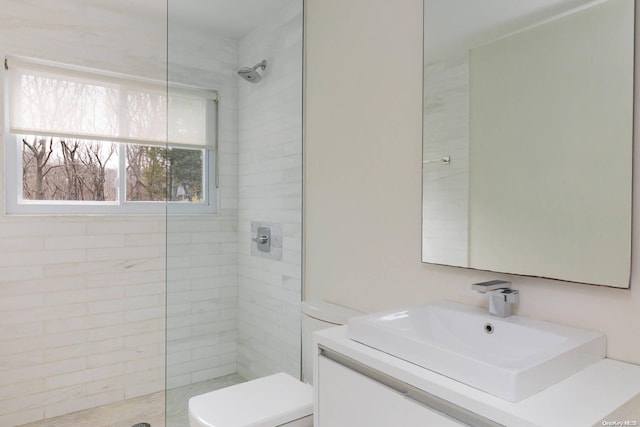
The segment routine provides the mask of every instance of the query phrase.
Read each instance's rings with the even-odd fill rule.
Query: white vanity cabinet
[[[319,372],[317,421],[314,425],[318,427],[351,427],[356,426],[379,427],[423,427],[427,426],[442,427],[455,427],[463,425],[450,419],[407,397],[398,391],[324,356],[319,356],[318,365]]]
[[[404,425],[407,427],[423,427],[427,426],[440,427],[454,427],[464,425],[464,424],[449,418],[409,398],[405,398],[405,403],[404,408],[405,412]]]
[[[345,427],[361,425],[371,427],[401,426],[402,408],[404,398],[401,394],[325,357],[319,356],[319,367],[318,400],[319,406],[318,421],[313,425],[319,427]]]
[[[314,426],[319,427],[453,427],[460,426],[487,427],[547,427],[559,425],[566,427],[587,427],[607,425],[640,425],[640,366],[608,359],[604,359],[582,370],[565,380],[519,402],[510,402],[349,339],[347,335],[347,326],[320,331],[314,334],[314,344],[318,353],[314,360]]]

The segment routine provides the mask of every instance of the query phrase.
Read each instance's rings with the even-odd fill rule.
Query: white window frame
[[[192,203],[165,201],[126,201],[126,156],[124,152],[126,143],[118,143],[119,166],[118,171],[118,201],[78,201],[56,200],[27,200],[23,198],[22,167],[22,144],[18,135],[6,134],[5,139],[5,187],[6,201],[5,210],[7,214],[45,215],[82,214],[206,214],[217,213],[217,195],[215,180],[216,154],[214,150],[203,149],[203,193],[204,199],[202,203]],[[187,148],[178,146],[174,148],[183,149]]]
[[[140,142],[113,141],[118,144],[118,185],[116,201],[80,201],[58,200],[26,200],[23,196],[22,168],[23,164],[22,143],[19,135],[9,133],[9,103],[8,99],[9,87],[8,77],[5,75],[4,82],[5,131],[4,136],[5,180],[5,213],[9,215],[17,214],[36,215],[65,215],[90,214],[94,215],[143,214],[217,214],[219,192],[217,191],[218,161],[218,137],[214,149],[206,147],[193,147],[167,144],[164,148],[189,149],[199,150],[203,152],[202,202],[196,203],[165,201],[126,201],[126,145]],[[182,90],[201,91],[207,90],[179,85],[168,85]],[[216,108],[215,127],[218,135],[218,116],[219,100],[215,99]],[[5,62],[5,73],[7,68]]]

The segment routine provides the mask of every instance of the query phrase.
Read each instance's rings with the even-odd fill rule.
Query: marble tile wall
[[[237,41],[207,35],[175,25],[170,17],[168,45],[169,80],[200,87],[217,89],[219,93],[220,167],[219,213],[215,215],[167,216],[167,387],[171,389],[211,379],[236,372],[237,346],[237,270],[238,160],[238,83],[237,70],[238,52]],[[179,2],[174,2],[172,7],[179,7]]]
[[[469,224],[468,209],[469,187],[469,57],[465,55],[432,63],[425,66],[424,133],[424,159],[430,163],[423,163],[423,260],[433,263],[464,266],[468,265],[468,234]],[[450,156],[452,162],[448,165],[435,161],[445,156]]]
[[[171,80],[221,89],[221,171],[220,214],[205,216],[172,216],[167,220],[164,215],[100,216],[0,216],[0,425],[13,426],[151,393],[165,388],[165,313],[168,331],[169,386],[179,386],[235,371],[237,240],[237,92],[233,74],[237,64],[236,42],[207,40],[173,27],[169,61]],[[123,2],[92,0],[60,0],[52,3],[32,0],[0,0],[0,55],[21,55],[163,80],[166,76],[167,50],[166,1],[147,0],[137,13],[123,13]],[[4,145],[3,128],[0,124],[0,140]],[[166,276],[165,254],[170,265]],[[5,183],[0,172],[0,187]],[[169,293],[164,290],[167,277]]]
[[[246,380],[282,371],[298,377],[300,372],[301,228],[302,185],[302,1],[294,0],[239,42],[240,66],[252,66],[265,58],[269,62],[262,81],[256,84],[241,81],[239,95],[239,203],[238,242],[239,257],[238,366],[238,371]],[[282,231],[282,260],[276,260],[251,253],[251,222],[279,224]]]

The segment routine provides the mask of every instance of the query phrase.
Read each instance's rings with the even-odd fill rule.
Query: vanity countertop
[[[586,368],[569,378],[517,403],[506,401],[441,375],[349,339],[346,325],[315,332],[316,343],[402,381],[506,426],[546,426],[583,427],[609,425],[602,421],[615,421],[640,426],[640,366],[609,359],[604,359]]]

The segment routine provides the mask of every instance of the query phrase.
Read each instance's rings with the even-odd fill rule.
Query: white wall
[[[471,283],[496,278],[512,280],[521,293],[518,314],[601,331],[607,334],[609,357],[640,364],[640,346],[635,325],[640,324],[640,294],[638,278],[633,275],[631,291],[480,272],[457,268],[422,264],[420,260],[422,69],[422,0],[307,0],[305,4],[306,26],[305,159],[304,168],[305,298],[321,298],[365,311],[369,311],[445,298],[486,307],[485,299],[470,290]],[[640,213],[640,174],[635,174],[635,211]],[[640,242],[640,222],[636,221],[633,228],[634,243]],[[640,258],[637,250],[633,256],[633,269],[640,268]],[[636,155],[635,165],[640,168],[640,159]],[[640,109],[636,107],[636,123]]]
[[[165,298],[169,298],[169,384],[178,385],[235,371],[235,325],[235,292],[236,258],[237,161],[234,93],[223,86],[221,114],[224,121],[221,142],[221,215],[201,217],[171,217],[167,224],[164,216],[0,216],[0,426],[13,426],[164,389],[165,369]],[[166,76],[166,38],[165,1],[147,2],[143,15],[125,14],[108,1],[98,8],[85,1],[29,2],[14,0],[0,0],[0,55],[16,54],[165,80]],[[221,81],[209,70],[217,70],[231,81],[237,57],[234,44],[216,43],[182,34],[177,39],[170,55],[184,67],[171,66],[172,78],[194,84],[212,84]],[[165,292],[165,255],[167,227],[169,246],[169,296]],[[224,54],[220,63],[212,56],[219,52]],[[0,158],[0,169],[4,170],[4,160]]]
[[[238,373],[248,379],[283,371],[297,378],[300,374],[301,227],[302,185],[302,0],[293,0],[239,42],[239,66],[252,66],[265,58],[268,64],[261,81],[254,84],[239,80],[239,201],[238,244],[239,256]],[[282,260],[276,260],[251,254],[251,222],[277,223],[282,231]]]

